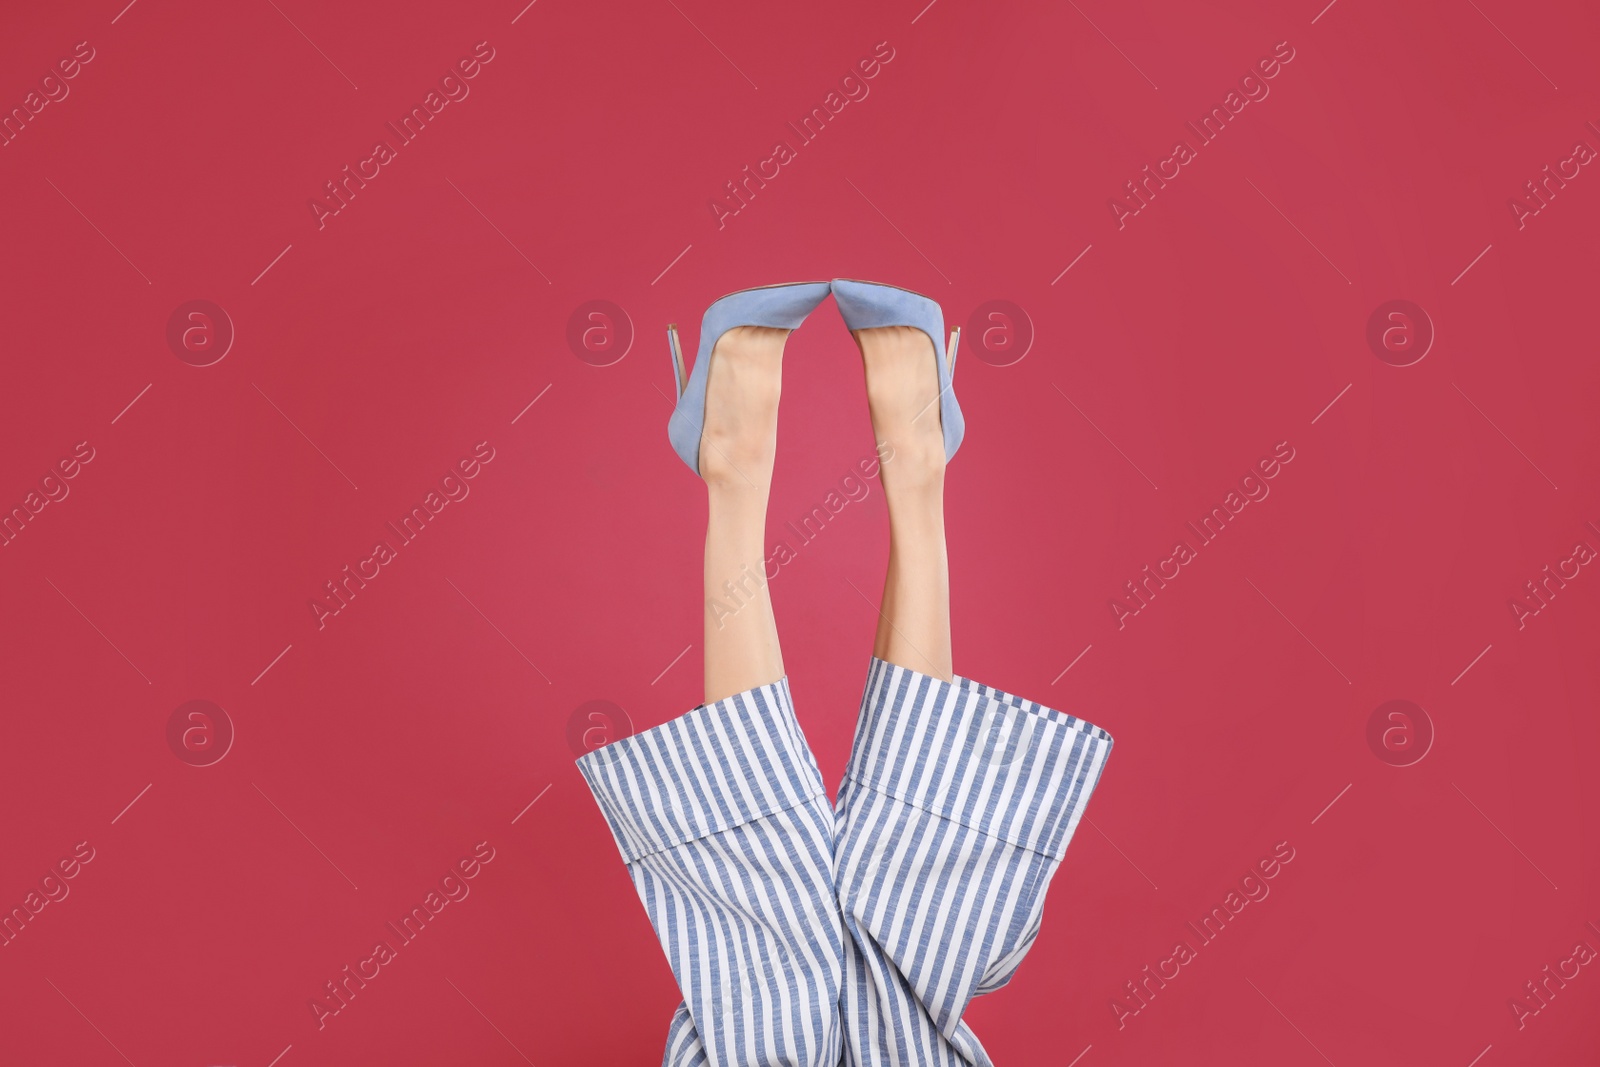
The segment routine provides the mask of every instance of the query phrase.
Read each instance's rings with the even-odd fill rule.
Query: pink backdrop
[[[1600,14],[1584,3],[1402,2],[994,5],[955,0],[755,8],[712,0],[432,4],[103,0],[11,8],[0,33],[6,354],[0,414],[5,744],[0,749],[1,1062],[78,1065],[654,1064],[678,993],[573,756],[578,745],[665,721],[699,699],[703,493],[665,443],[671,380],[663,330],[742,286],[837,276],[880,279],[935,295],[966,334],[958,380],[969,433],[947,483],[957,671],[1084,716],[1113,733],[1117,749],[1051,894],[1043,934],[1013,986],[974,1005],[969,1018],[1000,1064],[1546,1065],[1600,1063],[1595,757],[1600,533],[1594,337]],[[888,527],[875,480],[782,569],[772,585],[797,708],[829,782],[842,771],[872,637]],[[856,354],[830,303],[790,341],[770,539],[819,503],[873,447]],[[383,939],[400,947],[341,1002],[326,990]],[[388,930],[432,891],[438,911],[413,942]],[[1239,881],[1273,855],[1292,855],[1250,900]],[[432,502],[424,530],[406,542],[387,525]],[[1210,542],[1190,528],[1217,507],[1228,522]],[[1230,920],[1211,941],[1194,929],[1217,906]],[[427,122],[408,140],[393,128],[416,104]]]

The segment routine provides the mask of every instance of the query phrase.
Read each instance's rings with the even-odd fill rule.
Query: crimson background
[[[970,432],[947,483],[957,670],[1086,717],[1114,734],[1117,750],[1051,895],[1043,934],[1013,986],[974,1005],[969,1018],[1000,1064],[1586,1064],[1600,1063],[1600,979],[1585,968],[1520,1029],[1507,1001],[1582,941],[1599,946],[1594,768],[1600,580],[1585,569],[1520,630],[1507,600],[1597,532],[1593,299],[1600,192],[1587,168],[1521,229],[1506,202],[1581,139],[1599,145],[1594,7],[1489,0],[981,5],[964,0],[753,6],[714,0],[421,4],[101,0],[8,8],[0,41],[0,101],[8,111],[81,39],[97,56],[1,155],[6,354],[0,405],[0,497],[9,509],[83,439],[96,457],[0,556],[6,740],[0,751],[5,910],[81,839],[97,856],[0,956],[0,1059],[15,1064],[655,1064],[677,991],[565,739],[571,712],[588,699],[614,700],[643,729],[698,701],[702,494],[662,440],[672,385],[661,330],[741,286],[836,276],[880,279],[936,295],[954,325],[994,298],[1020,306],[1037,336],[1020,363],[985,363],[970,332],[959,384]],[[875,482],[772,585],[798,711],[830,782],[842,771],[873,630],[888,529]],[[854,350],[830,303],[789,342],[772,534],[817,503],[873,445]],[[307,603],[481,440],[496,450],[470,491],[320,630]],[[308,1003],[480,840],[497,850],[470,890],[320,1030]],[[1120,630],[1108,603],[1281,440],[1297,457],[1220,537]],[[307,202],[482,40],[496,57],[400,156],[321,229]],[[1296,56],[1220,137],[1120,230],[1107,203],[1283,40]],[[895,57],[821,135],[720,229],[707,203],[884,40]],[[1281,840],[1297,857],[1200,957],[1120,1024],[1112,1001]],[[1367,317],[1396,297],[1426,309],[1438,338],[1420,363],[1395,368],[1367,348]],[[166,745],[172,709],[197,697],[224,707],[237,735],[222,762],[190,767]],[[197,297],[224,308],[238,336],[220,363],[191,367],[167,347],[168,316]],[[1387,699],[1414,700],[1437,731],[1426,759],[1395,768],[1367,746],[1367,718]],[[637,338],[620,362],[594,367],[567,345],[568,316],[591,299],[623,307]]]

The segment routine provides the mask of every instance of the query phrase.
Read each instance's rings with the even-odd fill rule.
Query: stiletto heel
[[[721,298],[708,307],[702,322],[698,352],[691,372],[685,373],[682,350],[675,324],[667,329],[679,399],[669,425],[669,440],[679,456],[696,474],[700,474],[699,460],[710,358],[722,333],[744,325],[795,330],[830,292],[829,282],[814,282],[777,285],[735,292]]]
[[[942,312],[938,304],[930,298],[914,292],[885,284],[835,278],[829,285],[848,329],[855,330],[892,326],[909,326],[922,330],[929,338],[935,352],[939,386],[940,415],[947,460],[953,457],[964,437],[964,418],[953,391],[953,371],[959,339],[959,327],[950,334],[947,358]]]
[[[669,324],[667,330],[674,370],[676,396],[681,399],[687,385],[687,377],[679,338],[676,324]]]

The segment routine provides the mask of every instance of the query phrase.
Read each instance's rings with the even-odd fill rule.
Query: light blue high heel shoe
[[[954,456],[964,437],[964,419],[953,391],[953,371],[959,343],[959,327],[951,333],[947,358],[942,313],[938,304],[930,298],[901,288],[877,283],[835,278],[830,287],[845,323],[852,330],[891,326],[909,326],[922,330],[931,340],[936,358],[939,387],[939,409],[947,460]]]
[[[699,460],[710,359],[716,343],[723,333],[740,326],[758,326],[792,330],[798,327],[829,293],[830,287],[826,281],[777,285],[741,291],[720,298],[707,309],[702,322],[698,353],[691,373],[686,373],[676,325],[669,325],[668,332],[679,399],[669,425],[669,438],[675,451],[696,474],[700,474]]]

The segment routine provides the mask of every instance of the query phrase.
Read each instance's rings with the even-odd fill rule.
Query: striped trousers
[[[992,1062],[962,1017],[972,998],[1008,983],[1039,932],[1044,897],[1112,748],[1109,734],[1087,722],[964,678],[949,683],[873,658],[844,780],[833,805],[793,711],[786,680],[751,689],[590,753],[577,762],[610,827],[684,997],[670,1024],[662,1067],[986,1067]]]

